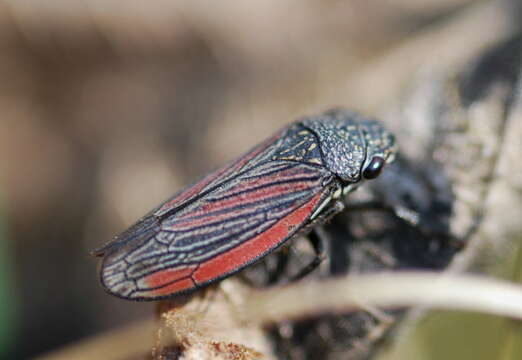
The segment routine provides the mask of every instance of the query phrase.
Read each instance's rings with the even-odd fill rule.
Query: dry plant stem
[[[143,321],[138,323],[93,337],[70,346],[61,349],[38,358],[40,360],[89,360],[93,359],[116,360],[120,360],[133,357],[137,354],[150,354],[151,345],[153,341],[153,335],[159,324],[157,321]]]
[[[443,309],[473,311],[522,319],[522,287],[505,282],[482,277],[459,275],[446,276],[429,272],[394,272],[380,274],[351,276],[319,282],[297,284],[286,288],[275,288],[270,290],[255,292],[251,295],[242,307],[245,320],[249,323],[269,323],[315,315],[323,313],[356,311],[360,309],[362,304],[381,307],[392,308],[422,305]]]
[[[421,305],[452,310],[474,311],[522,319],[522,287],[508,283],[475,276],[464,276],[460,275],[446,276],[437,273],[421,272],[395,272],[378,274],[352,276],[319,282],[303,283],[283,288],[278,287],[268,290],[251,292],[243,303],[235,305],[237,313],[250,328],[255,328],[260,325],[324,313],[357,311],[361,309],[361,304],[388,308]],[[108,360],[129,358],[136,355],[149,353],[153,335],[158,326],[157,322],[148,321],[108,334],[102,335],[40,358],[46,360],[103,358]],[[233,343],[221,342],[213,342],[214,346]],[[174,331],[169,324],[169,319],[166,325]],[[320,298],[315,294],[323,294]],[[180,322],[173,321],[172,325]]]
[[[184,360],[216,359],[232,359],[245,360],[262,359],[269,360],[274,358],[260,326],[241,326],[234,313],[237,305],[225,296],[223,291],[217,291],[208,288],[206,292],[196,293],[192,296],[180,297],[167,301],[158,302],[157,311],[158,321],[145,321],[138,324],[94,337],[40,358],[44,360],[87,359],[121,360],[142,358],[165,359],[166,349],[179,347]],[[243,289],[235,280],[229,280],[228,284],[234,287],[235,292],[241,293]]]
[[[153,359],[163,359],[162,354],[172,346],[179,347],[184,360],[209,359],[231,359],[246,360],[262,358],[268,360],[274,358],[271,354],[271,348],[261,327],[256,324],[252,326],[245,326],[240,321],[240,316],[235,312],[250,291],[232,279],[222,283],[218,288],[212,287],[194,294],[189,302],[169,301],[163,301],[158,304],[160,323],[157,333],[156,345],[153,350]],[[232,286],[231,292],[241,296],[240,302],[236,303],[227,293],[227,285]]]

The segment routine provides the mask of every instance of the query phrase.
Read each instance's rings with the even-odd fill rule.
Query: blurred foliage
[[[522,324],[518,321],[499,317],[480,314],[445,311],[433,311],[428,314],[408,337],[400,341],[399,346],[389,353],[384,350],[378,360],[431,360],[442,359],[507,360],[522,359]],[[522,246],[518,245],[502,262],[494,264],[488,273],[501,278],[522,284]],[[522,245],[522,238],[517,242]]]
[[[0,358],[4,358],[9,359],[8,355],[12,349],[13,344],[16,337],[17,329],[16,295],[14,287],[13,275],[10,248],[8,238],[7,221],[4,203],[4,199],[0,190]]]

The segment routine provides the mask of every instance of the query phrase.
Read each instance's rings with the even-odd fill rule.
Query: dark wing
[[[103,285],[110,292],[121,297],[133,299],[154,299],[197,288],[235,272],[275,249],[304,226],[311,215],[329,194],[330,188],[323,185],[330,175],[319,167],[293,162],[270,162],[256,167],[254,171],[245,173],[199,198],[174,214],[161,220],[152,214],[136,225],[126,236],[126,246],[113,248],[104,258],[101,275]]]
[[[118,249],[123,253],[125,247],[130,246],[135,247],[137,242],[142,238],[141,233],[149,231],[158,231],[153,228],[156,223],[157,218],[161,219],[167,217],[171,213],[175,213],[200,197],[218,187],[222,184],[237,176],[237,174],[247,171],[251,168],[251,163],[257,163],[268,160],[271,152],[266,150],[280,138],[280,134],[259,145],[246,154],[242,156],[235,161],[213,172],[187,187],[169,199],[153,210],[124,232],[113,239],[114,240],[91,252],[97,256],[103,256]],[[143,235],[146,237],[151,235]]]
[[[306,225],[314,212],[330,194],[331,173],[321,166],[321,158],[315,137],[298,125],[294,125],[254,149],[234,162],[199,181],[164,203],[110,243],[96,252],[104,257],[101,270],[101,281],[105,289],[112,294],[126,299],[152,300],[192,290],[236,272],[279,246]]]

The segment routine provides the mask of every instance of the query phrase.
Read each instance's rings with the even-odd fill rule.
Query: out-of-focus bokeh
[[[396,91],[423,71],[441,71],[434,56],[441,56],[441,63],[459,64],[475,53],[512,35],[519,21],[516,2],[455,0],[337,1],[139,1],[87,0],[74,2],[57,0],[36,2],[8,1],[0,4],[0,359],[25,359],[85,337],[153,314],[152,304],[127,302],[104,294],[97,281],[97,261],[88,252],[107,241],[161,201],[197,177],[235,157],[294,118],[341,105],[375,115],[398,101]]]

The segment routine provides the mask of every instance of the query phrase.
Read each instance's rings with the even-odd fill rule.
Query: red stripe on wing
[[[194,281],[190,278],[183,278],[161,288],[156,289],[152,290],[142,293],[140,293],[140,297],[148,298],[148,297],[152,298],[160,296],[166,296],[184,291],[190,289],[196,288]]]
[[[146,279],[147,284],[154,289],[139,293],[140,297],[155,297],[171,295],[176,293],[193,289],[204,284],[225,276],[240,269],[275,248],[299,230],[317,206],[323,194],[319,193],[302,206],[276,223],[266,231],[240,245],[213,258],[201,264],[175,270],[169,269],[150,275]]]
[[[322,197],[322,193],[318,193],[308,202],[276,223],[270,228],[264,232],[238,246],[219,255],[201,264],[192,277],[198,285],[204,284],[241,268],[268,252],[279,245],[287,239],[299,229],[309,217]]]
[[[257,147],[234,162],[210,174],[191,186],[183,190],[163,204],[155,213],[156,216],[160,216],[174,208],[191,199],[197,195],[210,184],[214,182],[219,183],[225,181],[227,177],[236,173],[250,161],[262,152],[278,138],[280,137],[281,132],[280,132]]]
[[[174,231],[176,230],[180,231],[211,222],[228,218],[233,214],[236,215],[241,212],[231,212],[226,214],[215,216],[211,216],[195,219],[186,219],[197,216],[201,216],[213,211],[224,210],[228,208],[232,208],[240,205],[244,206],[245,210],[249,210],[247,207],[248,204],[261,200],[265,200],[272,197],[276,197],[282,194],[286,194],[290,192],[296,192],[308,189],[310,188],[310,181],[305,181],[301,182],[281,184],[259,189],[246,194],[240,194],[229,199],[218,202],[207,204],[202,206],[201,210],[190,213],[181,218],[174,224],[169,226],[169,230]]]
[[[195,284],[191,277],[194,271],[197,267],[197,265],[194,265],[181,268],[163,270],[150,275],[145,278],[145,282],[149,288],[157,288],[146,292],[148,296],[162,296],[178,292],[186,289],[195,287]]]
[[[139,223],[139,232],[131,232],[134,237],[125,242],[125,246],[117,247],[105,257],[101,273],[103,286],[113,294],[126,298],[151,300],[202,286],[202,282],[224,277],[271,251],[288,238],[301,227],[329,188],[323,184],[328,174],[319,168],[299,163],[290,163],[297,170],[288,171],[287,176],[281,178],[278,171],[269,171],[274,164],[265,163],[237,177],[232,186],[219,187],[204,195],[192,204],[158,223],[156,217],[152,222],[145,220]],[[248,190],[238,193],[235,189],[246,181],[257,178],[259,173],[263,174],[262,187]],[[194,217],[205,205],[212,205],[203,212],[201,217]],[[198,273],[198,265],[205,265],[205,269]],[[212,206],[217,206],[221,211],[209,212],[217,209]],[[194,278],[197,271],[199,279]],[[227,260],[231,256],[236,259]]]

